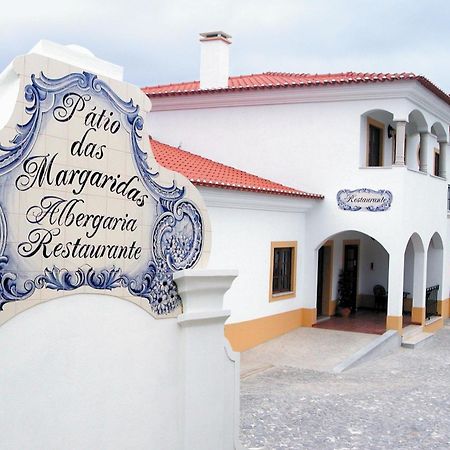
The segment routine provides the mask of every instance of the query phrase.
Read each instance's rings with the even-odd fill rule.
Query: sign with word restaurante
[[[337,203],[339,208],[348,211],[359,211],[363,210],[373,212],[387,211],[391,206],[393,198],[392,192],[388,190],[375,190],[367,188],[361,188],[353,190],[345,189],[338,191],[337,196]]]
[[[24,67],[49,67],[48,58],[36,54],[17,58],[11,67],[21,82],[15,110],[6,126],[0,132],[0,309],[11,302],[26,300],[32,297],[43,300],[79,289],[83,291],[121,289],[122,294],[139,303],[144,299],[155,317],[180,311],[181,300],[171,277],[174,271],[193,267],[198,262],[204,246],[205,218],[202,214],[202,201],[196,189],[184,178],[160,167],[153,158],[144,126],[145,113],[150,109],[150,102],[138,88],[113,80],[102,79],[94,74],[81,71],[72,71],[56,77],[44,70],[25,72]],[[117,91],[129,93],[126,98]]]

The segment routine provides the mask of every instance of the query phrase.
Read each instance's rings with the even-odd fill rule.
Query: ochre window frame
[[[271,257],[270,262],[269,285],[269,300],[270,302],[282,300],[296,297],[297,279],[297,262],[298,248],[297,241],[275,241],[271,243]],[[287,292],[273,293],[273,281],[274,261],[275,249],[279,248],[292,248],[291,257],[291,290]]]
[[[367,135],[366,144],[366,167],[384,167],[384,148],[385,130],[385,124],[369,117],[367,119],[367,127],[366,131]],[[381,130],[380,143],[380,165],[376,166],[369,166],[370,142],[370,126],[373,126]]]

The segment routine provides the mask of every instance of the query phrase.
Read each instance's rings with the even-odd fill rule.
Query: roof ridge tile
[[[228,87],[220,88],[206,89],[200,90],[200,81],[192,81],[153,86],[147,86],[141,89],[149,96],[170,96],[179,95],[202,94],[233,91],[240,90],[263,89],[269,89],[275,87],[298,87],[316,85],[322,85],[377,82],[415,80],[450,105],[450,95],[446,93],[424,76],[410,72],[394,73],[356,72],[352,71],[323,74],[276,72],[267,71],[257,74],[234,76],[229,77]]]

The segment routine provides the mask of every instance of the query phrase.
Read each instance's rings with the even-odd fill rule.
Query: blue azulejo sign
[[[362,188],[353,190],[345,189],[338,191],[336,198],[338,206],[340,209],[348,211],[364,211],[379,212],[388,210],[391,206],[393,198],[392,192],[388,190],[375,190],[367,188]]]
[[[21,122],[11,124],[0,131],[0,310],[9,302],[25,300],[39,293],[39,298],[45,297],[44,292],[56,291],[67,292],[83,287],[98,290],[122,288],[125,295],[145,299],[155,315],[166,315],[180,309],[181,301],[172,278],[173,272],[195,266],[202,253],[205,222],[198,205],[199,195],[195,202],[188,195],[195,188],[177,184],[173,176],[157,165],[151,153],[148,137],[144,132],[144,119],[136,99],[122,99],[110,85],[93,74],[81,71],[68,73],[61,77],[53,77],[42,72],[21,75],[25,102],[17,102],[14,117],[25,117]]]

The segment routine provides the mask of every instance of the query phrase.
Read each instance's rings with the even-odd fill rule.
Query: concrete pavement
[[[241,374],[244,378],[249,374],[254,373],[271,366],[286,366],[323,371],[330,371],[338,364],[378,337],[378,335],[311,328],[304,327],[296,330],[258,346],[241,354]]]
[[[317,347],[310,347],[308,339],[311,330],[302,329],[266,344],[268,352],[261,346],[242,355],[244,377],[241,383],[241,441],[247,448],[328,450],[335,449],[406,449],[450,449],[450,330],[447,324],[430,342],[415,350],[400,348],[387,356],[378,358],[341,374],[334,374],[329,371],[348,352],[370,340],[373,336],[332,336],[328,339],[317,334],[311,338],[316,340]],[[249,369],[257,367],[259,360],[260,370],[255,370],[252,375]]]

